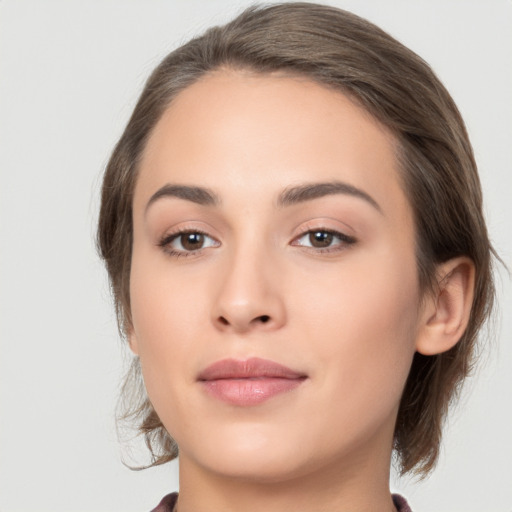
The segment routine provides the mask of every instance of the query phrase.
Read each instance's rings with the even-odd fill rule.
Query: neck
[[[340,468],[340,464],[329,464],[304,474],[292,475],[285,479],[268,481],[220,475],[196,465],[180,454],[180,493],[177,512],[237,512],[241,510],[245,512],[281,512],[286,509],[301,512],[321,511],[325,512],[368,512],[383,511],[396,512],[389,489],[389,457],[384,464],[379,464],[375,458],[371,461],[357,461],[346,468]]]

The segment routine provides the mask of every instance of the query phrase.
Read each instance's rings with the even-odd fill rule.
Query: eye
[[[159,243],[159,246],[164,248],[169,254],[176,256],[186,256],[192,253],[195,253],[203,249],[210,247],[218,247],[220,243],[203,232],[190,230],[191,231],[182,231],[165,236]]]
[[[340,250],[347,246],[354,244],[357,240],[352,237],[336,231],[324,229],[316,229],[314,230],[310,230],[294,240],[291,245],[306,247],[314,249],[318,249],[322,252],[329,252],[333,250]]]

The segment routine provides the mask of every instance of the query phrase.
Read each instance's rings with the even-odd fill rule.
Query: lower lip
[[[221,379],[202,382],[208,393],[218,399],[233,405],[242,406],[248,406],[257,405],[264,402],[277,395],[291,391],[299,386],[304,380],[303,378],[291,379],[270,377],[266,378]]]

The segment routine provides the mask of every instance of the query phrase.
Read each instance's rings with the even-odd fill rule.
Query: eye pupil
[[[189,250],[195,250],[202,247],[204,243],[204,235],[200,233],[186,233],[181,235],[181,243],[184,249]]]
[[[314,232],[311,232],[309,236],[309,240],[312,246],[317,248],[328,247],[332,244],[333,234],[323,231],[318,231]]]

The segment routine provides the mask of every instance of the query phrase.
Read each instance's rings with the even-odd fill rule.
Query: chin
[[[187,454],[186,447],[180,448],[180,464],[184,463],[183,458],[188,456],[205,470],[223,477],[249,481],[253,483],[274,483],[282,482],[295,477],[304,472],[304,468],[307,464],[305,459],[306,453],[296,448],[302,444],[292,436],[275,435],[271,436],[260,428],[243,428],[234,433],[232,428],[223,433],[218,431],[214,435],[205,436],[201,443],[193,443],[194,453]]]
[[[233,454],[222,454],[222,463],[217,459],[214,460],[209,470],[225,477],[254,484],[263,484],[282,483],[291,480],[309,472],[304,465],[304,461],[296,461],[292,459],[273,454],[246,454],[242,456],[238,453]]]

